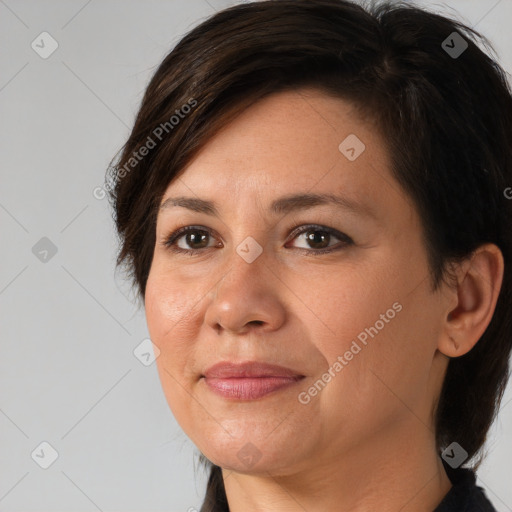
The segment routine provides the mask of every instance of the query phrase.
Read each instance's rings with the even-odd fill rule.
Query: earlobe
[[[499,248],[494,244],[484,244],[475,251],[472,256],[459,265],[456,271],[457,277],[457,285],[450,292],[452,301],[447,314],[441,338],[438,347],[439,351],[449,357],[459,357],[469,352],[476,344],[487,328],[493,316],[503,280],[504,264],[503,256]]]

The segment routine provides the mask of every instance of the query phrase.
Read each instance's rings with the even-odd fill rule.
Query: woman
[[[202,511],[415,511],[496,510],[474,480],[483,445],[507,383],[512,327],[508,316],[511,306],[512,97],[503,70],[476,45],[480,34],[461,23],[405,4],[383,3],[367,9],[345,0],[271,0],[232,7],[212,16],[186,35],[166,57],[149,83],[131,134],[111,174],[110,194],[121,243],[117,264],[124,264],[143,300],[150,336],[159,353],[157,365],[166,399],[179,424],[201,452],[201,460],[211,469]]]

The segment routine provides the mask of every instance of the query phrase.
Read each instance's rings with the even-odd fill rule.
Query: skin
[[[163,198],[186,196],[216,201],[219,218],[180,207],[160,209],[157,220],[155,250],[144,299],[150,336],[161,352],[156,361],[165,396],[178,423],[203,454],[221,468],[231,512],[264,511],[432,511],[452,487],[435,448],[432,410],[442,384],[449,358],[463,355],[475,345],[492,318],[503,275],[503,258],[497,246],[487,244],[457,269],[458,286],[432,292],[420,220],[412,202],[391,175],[389,157],[377,129],[367,120],[361,119],[350,104],[311,88],[273,94],[253,105],[213,137],[179,177],[169,184]],[[212,393],[200,377],[206,368],[220,361],[259,360],[293,368],[306,377],[297,384],[254,401],[229,401]],[[300,192],[335,193],[373,208],[376,218],[365,217],[331,204],[274,216],[269,210],[270,203],[281,196]],[[299,403],[298,394],[309,389],[347,351],[360,332],[374,325],[397,302],[403,307],[361,349],[307,404]],[[194,224],[212,232],[203,244],[182,236],[178,246],[196,251],[194,256],[172,252],[163,242],[174,230]],[[308,242],[304,234],[290,237],[294,227],[313,224],[336,229],[354,241],[344,246],[337,237],[317,238],[317,246]],[[351,133],[365,143],[365,150],[352,162],[337,147]],[[235,250],[250,235],[261,247],[262,253],[250,264]],[[244,447],[260,457],[252,463],[236,455]],[[322,247],[340,247],[331,253],[313,255]]]

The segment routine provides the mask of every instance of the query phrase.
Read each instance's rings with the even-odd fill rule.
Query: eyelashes
[[[213,236],[212,232],[206,228],[199,226],[188,226],[179,229],[172,233],[164,240],[163,245],[173,252],[184,253],[195,253],[199,251],[204,251],[204,247],[197,249],[184,249],[177,246],[175,243],[185,236],[188,235],[200,233],[201,234],[198,240]]]
[[[341,250],[355,242],[347,235],[330,227],[318,225],[305,225],[293,229],[288,239],[292,241],[305,233],[304,239],[306,244],[312,244],[314,247],[309,248],[291,247],[295,250],[310,255],[319,255]],[[221,243],[210,245],[208,243],[210,238],[215,238],[213,232],[209,229],[203,226],[186,226],[176,230],[164,239],[161,243],[164,247],[173,253],[184,254],[192,256],[198,255],[207,250],[223,247]],[[328,243],[333,238],[337,239],[341,242],[335,245],[328,245],[327,247],[315,248],[314,245],[323,245],[327,239]],[[189,249],[180,247],[176,244],[182,240],[187,246],[198,244],[202,246]]]

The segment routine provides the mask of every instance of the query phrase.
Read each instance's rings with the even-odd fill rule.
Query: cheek
[[[146,320],[151,340],[160,349],[160,354],[156,361],[166,396],[175,392],[172,388],[189,387],[189,382],[197,368],[194,365],[194,351],[199,335],[199,330],[202,323],[199,313],[201,302],[197,291],[190,287],[185,286],[172,276],[164,273],[160,273],[152,269],[148,278],[145,303]]]
[[[399,294],[395,289],[396,283],[389,282],[382,272],[375,272],[379,268],[375,265],[363,272],[350,269],[343,271],[339,271],[340,276],[336,278],[329,278],[328,284],[308,299],[308,306],[317,315],[321,322],[317,322],[323,330],[322,336],[318,338],[330,339],[329,343],[324,344],[324,353],[329,361],[334,362],[339,355],[343,355],[350,348],[353,341],[357,341],[361,347],[365,347],[364,342],[380,336],[399,313],[392,307]],[[389,323],[383,323],[381,315],[385,316]],[[376,321],[380,329],[375,329]],[[331,334],[325,338],[326,332]]]
[[[170,408],[178,423],[187,431],[190,427],[190,387],[196,378],[194,360],[194,343],[198,336],[197,331],[199,323],[194,321],[194,306],[198,301],[193,292],[186,288],[170,276],[152,270],[147,280],[145,299],[146,320],[151,340],[160,350],[159,357],[155,360],[163,392]]]
[[[199,300],[198,293],[191,286],[182,284],[179,279],[175,279],[177,275],[159,271],[158,265],[151,268],[146,286],[145,303],[146,319],[151,336],[155,338],[154,341],[172,336],[172,332],[178,325],[186,323],[187,318],[193,316],[194,306]]]
[[[352,272],[330,281],[330,294],[325,289],[310,301],[317,306],[322,323],[329,328],[331,335],[326,337],[319,328],[317,335],[328,366],[335,375],[324,400],[335,401],[341,396],[350,402],[350,409],[364,415],[370,411],[384,416],[386,407],[393,407],[393,400],[398,408],[403,407],[394,393],[406,402],[413,402],[419,390],[425,387],[433,353],[432,344],[435,339],[435,329],[432,325],[432,300],[424,283],[411,293],[411,276],[417,281],[413,268],[407,273],[407,261],[400,264],[373,264],[362,272]]]
[[[337,347],[332,344],[324,347],[324,353],[330,355],[326,358],[334,376],[318,395],[315,400],[320,400],[317,404],[329,420],[325,424],[326,438],[338,439],[341,432],[348,440],[371,435],[386,425],[394,424],[400,418],[410,417],[412,411],[417,417],[425,417],[421,409],[428,378],[428,357],[419,350],[414,349],[413,344],[421,341],[410,339],[410,321],[404,304],[401,311],[395,311],[387,316],[388,324],[379,317],[381,313],[385,315],[389,309],[385,300],[382,307],[377,306],[364,316],[358,318],[357,324],[347,325],[350,321],[350,315],[340,315],[338,322],[345,335],[339,337]],[[353,304],[355,312],[357,304]]]

